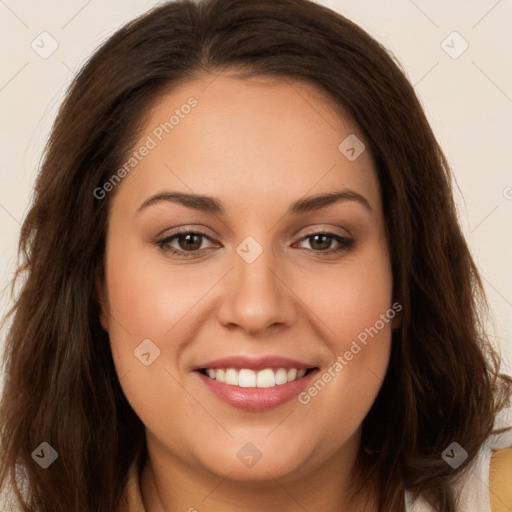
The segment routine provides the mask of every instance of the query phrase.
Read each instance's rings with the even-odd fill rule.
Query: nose
[[[247,334],[263,336],[266,332],[279,326],[283,327],[292,325],[296,317],[296,296],[286,279],[286,275],[282,265],[278,265],[271,250],[264,250],[254,261],[246,260],[235,251],[233,255],[234,268],[227,275],[224,283],[222,300],[218,312],[218,319],[222,325],[231,329],[238,328],[243,329]]]

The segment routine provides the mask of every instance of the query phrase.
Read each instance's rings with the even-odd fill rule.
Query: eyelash
[[[181,231],[169,236],[155,242],[164,252],[180,258],[191,258],[196,256],[205,249],[199,249],[192,251],[186,251],[174,249],[169,247],[169,243],[181,235],[198,235],[211,240],[209,236],[204,233],[196,231]],[[322,255],[331,255],[349,251],[353,248],[355,241],[330,232],[318,231],[309,234],[301,238],[300,242],[316,235],[325,235],[339,243],[341,247],[334,249],[329,249],[321,251],[310,249],[315,253]]]

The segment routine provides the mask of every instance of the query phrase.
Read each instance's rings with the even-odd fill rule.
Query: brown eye
[[[330,248],[333,237],[329,235],[325,234],[316,234],[308,237],[308,239],[313,240],[310,244],[312,248],[322,251],[326,250]]]
[[[338,253],[344,251],[348,251],[354,244],[354,239],[349,239],[333,233],[328,233],[323,232],[317,233],[310,234],[302,238],[302,242],[307,240],[313,252],[329,254]],[[333,242],[339,246],[332,248]]]
[[[205,249],[201,247],[204,239],[211,240],[205,233],[187,231],[183,231],[156,241],[156,243],[165,253],[169,253],[176,256],[185,258],[190,257],[197,256],[197,254]]]
[[[195,250],[199,250],[201,246],[201,239],[202,235],[195,233],[186,233],[178,235],[177,239],[178,245],[181,249],[194,251]]]

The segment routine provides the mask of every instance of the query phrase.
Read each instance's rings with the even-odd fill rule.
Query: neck
[[[354,498],[350,492],[350,476],[357,459],[359,443],[346,444],[342,452],[334,454],[319,467],[274,479],[269,468],[267,479],[254,481],[236,480],[226,475],[216,474],[180,459],[148,441],[148,454],[141,477],[141,493],[145,512],[174,512],[178,511],[203,512],[218,510],[225,512],[238,512],[242,507],[245,512],[260,512],[264,510],[268,512],[295,512],[299,510],[321,510],[325,512],[339,512],[339,510],[349,510],[353,512],[377,512],[375,496],[369,490]]]

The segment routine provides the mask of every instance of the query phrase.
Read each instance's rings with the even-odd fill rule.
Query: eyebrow
[[[359,203],[372,213],[372,208],[368,200],[361,194],[349,189],[342,190],[319,194],[299,199],[291,204],[288,208],[287,215],[298,215],[304,213],[321,209],[335,203],[345,201],[354,201]],[[209,213],[222,215],[226,212],[221,201],[217,198],[209,196],[179,192],[161,192],[146,199],[139,208],[137,213],[146,208],[152,205],[163,202],[171,202],[181,204],[189,208]]]

